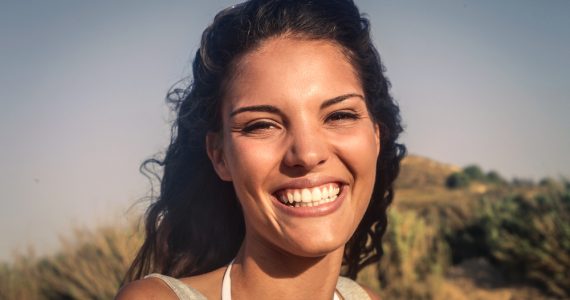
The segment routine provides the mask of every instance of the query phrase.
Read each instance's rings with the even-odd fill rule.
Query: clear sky
[[[168,140],[170,115],[163,100],[169,86],[189,74],[191,59],[198,46],[199,36],[217,11],[238,1],[125,1],[16,0],[0,2],[0,155],[3,171],[0,175],[0,260],[9,258],[13,248],[22,250],[31,242],[40,253],[57,245],[57,235],[68,235],[72,226],[97,224],[122,219],[128,207],[149,192],[147,182],[137,171],[141,161],[163,150]],[[501,0],[467,1],[435,0],[355,1],[372,22],[374,38],[393,85],[392,93],[400,104],[406,129],[403,139],[410,152],[457,165],[476,163],[486,170],[494,169],[507,177],[540,178],[546,176],[570,176],[570,11],[570,1]]]

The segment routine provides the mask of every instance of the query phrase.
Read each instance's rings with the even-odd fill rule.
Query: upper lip
[[[278,186],[275,190],[275,192],[286,189],[296,189],[311,188],[323,185],[327,183],[334,183],[345,184],[346,181],[337,177],[331,176],[312,176],[314,177],[309,177],[292,179]]]

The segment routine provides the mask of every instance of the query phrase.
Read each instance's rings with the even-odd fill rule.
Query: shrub
[[[480,220],[476,221],[471,220],[472,223],[468,223],[463,227],[458,228],[446,234],[446,240],[451,250],[452,263],[456,264],[469,259],[480,257],[490,257],[489,250],[485,242],[485,237],[486,233],[484,229],[480,224]]]
[[[39,299],[39,282],[38,282],[35,270],[35,259],[33,253],[28,253],[28,256],[17,256],[12,264],[2,263],[0,266],[0,299]]]
[[[570,215],[570,194],[554,194],[550,195],[541,195],[531,199],[520,196],[513,197],[485,205],[478,225],[484,230],[485,243],[491,258],[513,277],[536,283],[548,292],[558,297],[570,297],[570,285],[567,280],[570,276]]]
[[[401,212],[391,210],[389,214],[389,223],[384,241],[384,255],[381,260],[378,268],[382,298],[389,299],[431,299],[436,298],[444,270],[448,263],[448,249],[441,236],[439,228],[411,211]]]
[[[485,179],[485,175],[479,166],[475,165],[469,165],[463,169],[463,174],[465,174],[469,179],[473,180],[477,180],[482,181]]]
[[[447,178],[446,183],[446,187],[454,189],[461,188],[469,186],[470,180],[470,178],[463,173],[461,172],[456,172],[452,174]]]
[[[506,185],[508,182],[497,172],[495,171],[491,171],[486,174],[485,179],[486,182],[499,185]]]
[[[564,181],[562,180],[557,180],[550,177],[546,177],[546,178],[541,179],[538,184],[541,187],[551,191],[564,192],[566,189],[566,185]]]
[[[76,230],[73,243],[64,241],[64,248],[68,250],[56,256],[40,261],[38,270],[42,278],[42,292],[50,299],[70,298],[75,299],[112,299],[119,288],[124,275],[138,247],[142,241],[136,230],[123,228],[106,227],[94,232],[85,230]]]
[[[515,187],[531,188],[535,186],[535,182],[531,179],[518,178],[514,178],[512,181],[512,185]]]
[[[128,228],[121,226],[106,226],[93,231],[81,229],[76,229],[71,241],[63,240],[61,250],[57,254],[37,259],[32,255],[18,257],[13,264],[0,265],[0,299],[113,299],[122,281],[124,274],[142,241],[142,234],[132,226]]]

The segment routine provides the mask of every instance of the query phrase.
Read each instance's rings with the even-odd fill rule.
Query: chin
[[[292,237],[289,240],[289,245],[283,245],[286,251],[294,255],[302,257],[311,257],[313,258],[322,257],[335,252],[343,250],[346,243],[351,236],[347,234],[341,234],[340,230],[335,232],[323,233],[315,233],[307,235],[302,234],[298,236]]]
[[[308,247],[301,248],[297,253],[291,253],[293,254],[300,257],[313,258],[320,258],[344,249],[344,244],[340,245],[336,245],[335,247],[320,245]]]

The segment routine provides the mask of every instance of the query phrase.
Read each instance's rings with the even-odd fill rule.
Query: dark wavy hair
[[[125,277],[125,282],[141,278],[148,273],[157,272],[176,277],[184,277],[206,273],[229,263],[236,255],[244,238],[244,217],[231,182],[223,182],[216,174],[206,152],[206,136],[208,132],[217,132],[221,128],[220,109],[226,86],[240,57],[258,47],[269,38],[284,36],[305,39],[330,41],[340,46],[357,72],[363,86],[367,107],[373,119],[380,127],[381,149],[377,165],[377,174],[371,201],[358,227],[346,245],[343,258],[343,275],[354,278],[363,267],[378,261],[382,253],[381,239],[387,226],[386,210],[393,198],[393,183],[399,171],[400,161],[405,154],[405,147],[396,141],[402,131],[398,107],[389,93],[390,83],[384,75],[384,69],[370,36],[370,24],[351,0],[251,0],[224,10],[217,14],[213,22],[204,32],[193,63],[193,81],[187,88],[172,88],[166,99],[172,104],[177,116],[172,128],[172,137],[164,158],[146,160],[140,168],[148,171],[153,164],[163,168],[160,193],[147,210],[145,227],[146,238]]]

